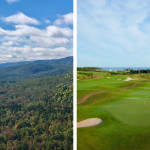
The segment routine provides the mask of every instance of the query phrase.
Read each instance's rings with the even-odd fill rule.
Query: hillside
[[[8,67],[1,69],[1,77],[3,74],[4,77],[0,79],[0,144],[0,149],[3,150],[9,149],[14,150],[30,150],[43,149],[47,150],[52,149],[64,149],[68,150],[73,149],[73,108],[73,90],[72,84],[73,80],[72,69],[72,57],[63,59],[46,61],[34,62],[11,67]]]
[[[0,78],[3,79],[13,79],[11,78],[15,79],[30,78],[34,78],[48,76],[52,76],[60,74],[65,74],[63,73],[71,72],[73,67],[73,57],[67,57],[67,58],[51,60],[44,60],[28,62],[21,62],[10,64],[15,66],[11,66],[7,64],[3,64],[3,68],[0,69]]]
[[[78,70],[77,81],[77,99],[78,103],[77,108],[77,116],[78,124],[85,122],[81,127],[83,126],[86,128],[78,128],[77,132],[77,140],[78,138],[77,149],[80,150],[137,150],[146,150],[150,149],[150,141],[149,137],[150,129],[150,118],[148,117],[150,113],[150,75],[149,70],[144,70],[114,71],[93,71],[93,69],[90,71],[80,70],[82,69]],[[93,119],[94,118],[102,120],[97,126],[87,127],[90,123],[85,121]]]

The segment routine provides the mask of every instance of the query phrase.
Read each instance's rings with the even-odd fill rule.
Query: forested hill
[[[43,60],[28,62],[21,62],[15,63],[9,64],[11,63],[5,64],[1,64],[0,67],[1,67],[0,72],[0,78],[3,79],[7,79],[12,78],[16,79],[25,78],[34,78],[47,76],[51,76],[68,73],[68,72],[72,72],[73,64],[73,57],[66,57],[66,58],[51,60]]]
[[[0,68],[4,68],[9,67],[22,65],[27,64],[36,63],[47,62],[51,63],[49,62],[54,63],[65,63],[65,62],[69,64],[70,63],[72,63],[73,59],[73,57],[71,56],[69,57],[58,59],[44,60],[27,61],[15,62],[6,63],[2,63],[0,64]]]
[[[69,150],[73,149],[73,85],[73,76],[72,72],[73,64],[72,66],[73,58],[71,57],[57,60],[38,61],[32,62],[26,64],[20,64],[15,66],[7,67],[0,69],[0,150]]]

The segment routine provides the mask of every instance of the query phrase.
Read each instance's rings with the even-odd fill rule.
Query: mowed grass
[[[126,82],[122,80],[127,79],[128,75],[112,75],[114,76],[109,75],[109,80],[106,73],[104,76],[101,72],[100,77],[86,80],[78,80],[78,101],[86,95],[94,92],[103,90],[106,92],[99,94],[95,95],[91,97],[86,101],[78,106],[77,111],[78,121],[84,120],[84,119],[96,117],[104,119],[104,124],[98,126],[86,128],[82,128],[78,129],[77,138],[78,150],[92,150],[90,149],[99,150],[149,150],[150,148],[150,91],[150,82],[148,82],[150,75],[142,77],[139,75],[134,75],[130,77],[134,78],[138,78],[140,80]],[[126,87],[130,87],[137,82],[139,84],[135,87],[129,88]]]
[[[114,104],[106,105],[106,109],[117,119],[123,122],[123,123],[135,126],[150,126],[150,99],[140,99],[137,98],[133,99],[124,99],[118,102],[112,103]]]

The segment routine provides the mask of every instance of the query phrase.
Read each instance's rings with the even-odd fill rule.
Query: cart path
[[[104,93],[106,91],[100,91],[98,92],[92,93],[87,95],[80,100],[77,104],[80,104],[84,102],[90,97],[97,94]]]
[[[132,88],[140,84],[138,83],[136,83],[128,87],[122,88],[122,90],[124,90]]]
[[[95,92],[87,95],[82,98],[77,104],[82,104],[84,102],[90,97],[94,95],[104,93],[106,91],[97,91],[99,92]],[[137,86],[138,85],[140,84],[138,83],[136,83],[128,87],[123,88],[120,90],[126,90]]]

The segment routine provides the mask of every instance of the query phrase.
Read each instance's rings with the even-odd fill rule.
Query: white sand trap
[[[81,128],[86,127],[96,126],[102,124],[103,122],[103,120],[98,118],[90,118],[85,120],[84,120],[77,123],[77,128]]]
[[[128,81],[137,80],[139,79],[135,78],[128,77],[123,81]]]
[[[112,77],[107,77],[105,78],[110,79]]]
[[[120,80],[122,79],[118,79],[116,80]]]

